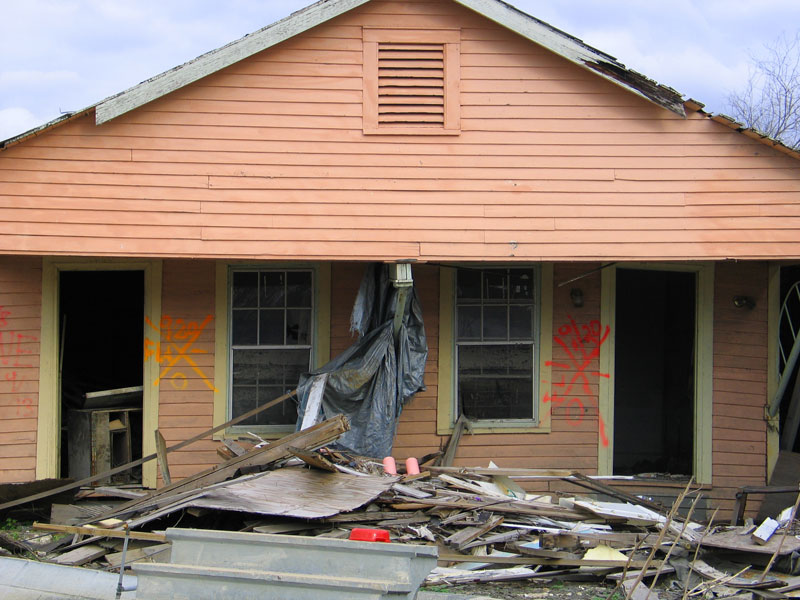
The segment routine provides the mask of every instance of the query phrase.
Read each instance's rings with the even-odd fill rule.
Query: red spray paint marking
[[[543,402],[550,402],[555,406],[565,405],[568,424],[575,426],[581,422],[585,414],[585,408],[581,399],[572,395],[574,386],[580,385],[583,392],[588,395],[591,393],[589,377],[609,378],[609,374],[588,370],[590,363],[599,358],[600,348],[610,335],[610,326],[603,328],[598,320],[594,320],[587,324],[580,325],[569,315],[569,323],[561,326],[553,340],[566,351],[569,363],[549,361],[545,365],[574,371],[568,383],[562,373],[560,381],[552,382],[552,388],[559,388],[559,392],[545,395]],[[607,447],[609,443],[605,429],[605,423],[599,415],[599,433],[603,446]]]
[[[38,343],[38,337],[17,333],[13,331],[3,331],[8,325],[8,318],[12,313],[0,305],[0,365],[15,368],[33,368],[33,364],[20,362],[22,356],[35,354],[22,346],[26,343]],[[36,417],[36,411],[34,399],[26,396],[22,393],[23,389],[22,383],[18,379],[18,371],[9,371],[4,372],[4,380],[9,383],[10,393],[14,395],[9,399],[17,406],[16,415],[20,417],[31,418]]]

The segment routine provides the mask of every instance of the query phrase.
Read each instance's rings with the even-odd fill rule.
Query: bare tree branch
[[[748,126],[776,139],[793,148],[800,148],[800,31],[793,38],[782,34],[771,44],[765,46],[765,52],[760,56],[751,56],[753,62],[748,80],[743,89],[729,94],[728,105],[732,117]]]

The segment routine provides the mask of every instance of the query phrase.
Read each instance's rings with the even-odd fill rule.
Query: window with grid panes
[[[235,417],[272,400],[295,388],[302,373],[309,371],[311,366],[313,319],[313,275],[311,270],[235,270],[232,274],[231,319],[231,415]],[[280,426],[294,425],[297,418],[296,405],[291,402],[284,402],[244,421],[241,425]]]
[[[536,360],[535,271],[531,268],[501,268],[481,269],[459,268],[456,275],[456,365],[458,413],[472,420],[532,420],[536,419],[534,382]]]

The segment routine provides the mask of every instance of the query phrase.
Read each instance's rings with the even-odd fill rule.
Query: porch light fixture
[[[738,295],[733,297],[733,303],[736,308],[751,310],[756,306],[755,300],[751,297],[742,295]]]
[[[584,294],[580,288],[572,288],[570,291],[570,299],[572,303],[575,308],[580,308],[584,306]]]

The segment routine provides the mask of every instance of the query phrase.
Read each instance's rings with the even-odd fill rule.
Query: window
[[[536,420],[535,369],[536,362],[535,273],[532,268],[501,268],[484,270],[461,268],[456,273],[455,325],[457,412],[473,420]]]
[[[230,329],[231,333],[231,416],[235,417],[266,403],[295,388],[302,373],[310,370],[313,340],[313,279],[311,270],[235,270],[232,274]],[[297,418],[296,406],[290,402],[284,402],[245,421],[241,425],[278,426],[293,426]]]
[[[460,105],[459,90],[460,68],[460,34],[458,30],[436,30],[422,31],[367,28],[364,33],[364,132],[386,134],[457,134],[460,128]]]

